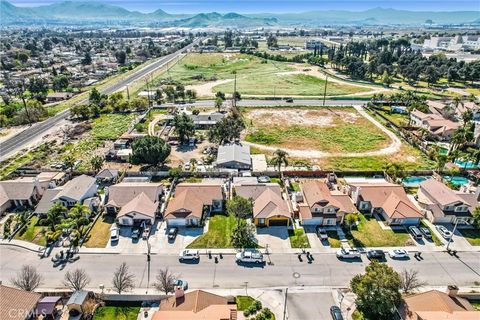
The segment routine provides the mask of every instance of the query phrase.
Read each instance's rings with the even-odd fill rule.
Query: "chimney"
[[[456,285],[450,285],[447,288],[447,292],[446,292],[451,298],[452,296],[452,298],[457,296],[459,289]]]
[[[178,286],[176,287],[175,288],[175,298],[178,299],[179,299],[184,297],[184,289],[183,291],[182,287]]]

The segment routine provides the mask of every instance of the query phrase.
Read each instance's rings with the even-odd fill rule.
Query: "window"
[[[265,219],[264,218],[260,218],[259,220],[258,218],[259,224],[264,225],[265,223]]]

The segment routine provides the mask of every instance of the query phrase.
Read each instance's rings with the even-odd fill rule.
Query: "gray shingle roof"
[[[53,200],[59,199],[63,197],[69,198],[80,202],[82,196],[86,193],[91,186],[96,183],[95,178],[85,175],[81,175],[67,182],[62,188],[62,189]]]
[[[250,150],[250,146],[246,145],[236,144],[225,145],[219,146],[218,150],[217,159],[217,163],[220,164],[231,162],[233,161],[249,165],[251,164]]]

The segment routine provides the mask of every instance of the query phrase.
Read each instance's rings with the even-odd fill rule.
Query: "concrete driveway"
[[[311,249],[327,249],[331,248],[330,244],[327,240],[321,241],[316,232],[316,226],[303,226],[305,233],[306,234],[310,244]],[[325,228],[329,231],[335,231],[334,229],[330,228]]]
[[[288,235],[288,230],[286,226],[274,226],[270,227],[256,228],[256,238],[260,246],[264,247],[268,247],[274,249],[291,249],[290,242]]]
[[[178,254],[181,250],[185,248],[199,236],[203,234],[203,228],[193,228],[179,227],[178,232],[176,237],[174,241],[168,240],[168,232],[166,223],[162,223],[158,230],[156,235],[151,237],[151,242],[153,245],[153,249],[160,253],[171,254]]]
[[[287,306],[288,316],[288,320],[310,320],[331,319],[330,308],[335,303],[331,292],[306,292],[304,293],[294,293],[288,294]]]

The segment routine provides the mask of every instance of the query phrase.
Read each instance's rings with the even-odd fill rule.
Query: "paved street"
[[[242,288],[247,281],[251,288],[307,286],[347,287],[351,278],[356,274],[363,272],[368,261],[364,256],[362,262],[344,262],[337,259],[334,254],[315,254],[313,263],[307,264],[305,257],[301,263],[295,254],[273,254],[265,260],[272,262],[263,267],[247,266],[236,266],[233,255],[226,255],[216,264],[205,255],[201,255],[201,261],[197,264],[180,264],[176,255],[153,255],[151,263],[151,279],[154,279],[157,269],[168,267],[189,282],[191,288]],[[49,258],[39,260],[37,254],[20,248],[5,246],[0,246],[0,260],[1,280],[5,283],[9,283],[11,278],[23,264],[35,265],[48,281],[43,282],[43,288],[51,288],[62,287],[61,283],[65,271],[76,268],[84,268],[92,278],[91,287],[97,289],[99,284],[104,284],[106,288],[110,288],[111,284],[112,273],[120,263],[126,262],[136,277],[136,287],[147,288],[147,270],[146,257],[139,255],[96,254],[82,254],[80,260],[72,264],[68,264],[64,270],[54,269]],[[474,282],[480,282],[480,253],[460,253],[458,259],[442,252],[423,253],[424,260],[418,261],[412,256],[410,260],[396,261],[389,259],[387,263],[397,270],[409,269],[418,270],[421,278],[431,286],[445,286],[449,284],[456,284],[461,287],[474,286]]]

